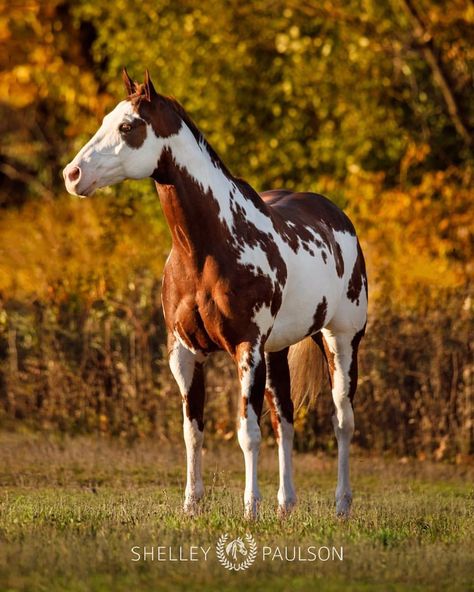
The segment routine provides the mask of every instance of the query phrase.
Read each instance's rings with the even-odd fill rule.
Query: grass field
[[[299,497],[298,509],[283,522],[275,514],[277,479],[276,450],[266,447],[261,456],[261,487],[264,498],[259,522],[250,525],[242,519],[243,465],[237,443],[230,443],[205,452],[205,482],[208,494],[200,515],[192,520],[180,512],[184,484],[184,448],[150,441],[129,446],[119,441],[91,438],[60,439],[36,435],[0,433],[0,591],[103,591],[220,590],[363,591],[474,590],[474,467],[376,458],[353,454],[354,511],[349,522],[334,519],[335,458],[313,454],[297,456],[295,473]],[[259,546],[283,547],[344,546],[344,560],[305,562],[257,559],[246,572],[228,572],[217,561],[214,548],[220,534],[236,535],[251,532]],[[172,546],[175,550],[181,545],[186,552],[190,545],[212,547],[205,562],[132,561],[131,547]]]

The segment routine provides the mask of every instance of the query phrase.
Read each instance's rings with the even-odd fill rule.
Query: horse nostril
[[[81,174],[81,171],[79,167],[76,166],[72,168],[67,174],[69,181],[74,182],[76,182],[79,178]]]

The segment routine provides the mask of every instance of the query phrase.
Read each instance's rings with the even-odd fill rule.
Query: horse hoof
[[[194,517],[198,515],[202,512],[202,507],[198,500],[194,499],[184,501],[183,510],[186,515],[190,517]]]
[[[250,509],[246,508],[244,512],[244,519],[248,521],[256,521],[258,518],[258,513],[257,509]]]
[[[294,509],[296,505],[296,499],[292,499],[280,504],[279,504],[277,513],[278,517],[278,518],[283,519],[287,518],[292,512]]]
[[[244,517],[247,520],[253,521],[257,520],[258,516],[259,509],[260,503],[260,498],[255,498],[249,502],[245,504]]]
[[[336,500],[336,516],[341,519],[348,519],[350,515],[351,508],[352,502],[352,494],[344,494],[340,499]]]

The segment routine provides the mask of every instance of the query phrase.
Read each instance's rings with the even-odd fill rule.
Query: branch
[[[455,96],[449,84],[448,79],[443,70],[443,65],[436,55],[433,37],[426,28],[412,0],[399,0],[412,25],[413,34],[417,42],[426,61],[431,69],[434,82],[440,91],[444,99],[449,114],[456,130],[469,147],[472,143],[472,137],[467,126],[463,121]]]
[[[20,181],[26,185],[28,185],[37,193],[50,200],[54,199],[54,194],[46,187],[33,175],[25,171],[20,171],[10,164],[6,163],[0,163],[0,172],[12,180]]]

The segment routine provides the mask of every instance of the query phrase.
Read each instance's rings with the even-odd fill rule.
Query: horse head
[[[127,178],[138,179],[149,177],[153,174],[168,137],[179,131],[182,121],[173,104],[172,100],[159,94],[155,89],[147,70],[142,84],[132,80],[124,67],[122,75],[127,93],[126,99],[118,103],[112,111],[104,117],[102,124],[95,134],[83,147],[69,164],[64,169],[63,174],[67,190],[71,193],[82,197],[89,196],[98,188],[115,184]]]

